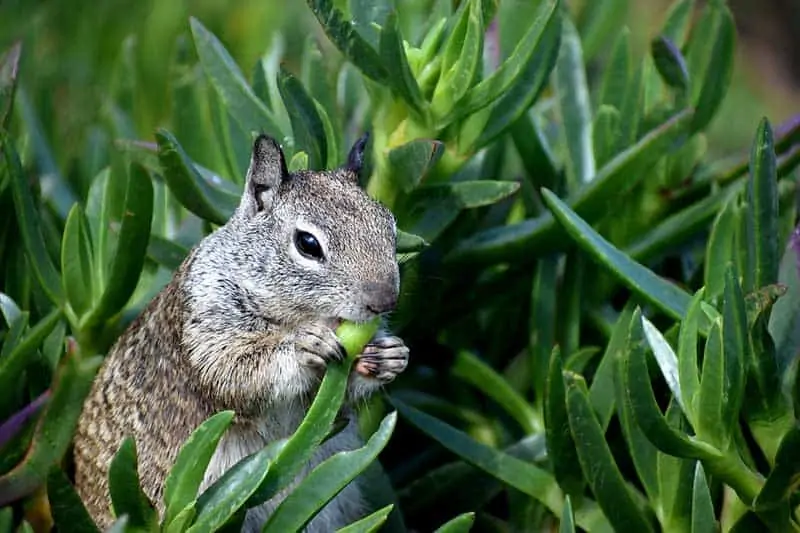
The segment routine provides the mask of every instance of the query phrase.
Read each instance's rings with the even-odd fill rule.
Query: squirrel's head
[[[275,140],[262,134],[255,140],[241,203],[223,231],[226,240],[234,245],[229,251],[236,264],[232,265],[230,281],[243,291],[249,307],[266,318],[282,321],[326,320],[333,324],[340,320],[365,321],[395,308],[399,290],[399,271],[395,253],[396,237],[395,219],[389,210],[369,197],[357,183],[368,136],[364,136],[351,148],[346,165],[335,170],[288,172],[283,152]]]

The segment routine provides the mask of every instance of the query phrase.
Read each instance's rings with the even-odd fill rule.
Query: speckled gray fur
[[[304,416],[328,362],[343,355],[332,328],[341,320],[364,321],[393,309],[399,289],[399,274],[395,254],[396,228],[391,213],[366,195],[356,184],[365,143],[355,143],[345,167],[329,171],[288,174],[281,148],[267,136],[260,136],[255,142],[241,203],[229,221],[195,247],[163,290],[129,327],[110,351],[86,400],[75,440],[76,487],[96,523],[106,529],[113,521],[107,486],[108,464],[125,436],[133,435],[137,446],[140,476],[145,492],[163,513],[162,486],[179,448],[192,430],[210,415],[224,409],[234,409],[237,415],[210,462],[203,484],[204,489],[244,456],[254,453],[273,440],[290,436]],[[401,340],[382,329],[364,350],[351,375],[344,415],[351,419],[346,429],[320,447],[302,475],[335,452],[360,446],[352,404],[391,380],[406,367],[409,352]],[[358,481],[351,483],[309,523],[307,531],[332,531],[363,516],[364,510]],[[314,234],[325,253],[319,261],[297,250],[295,231]],[[258,530],[284,493],[248,512],[244,530]]]

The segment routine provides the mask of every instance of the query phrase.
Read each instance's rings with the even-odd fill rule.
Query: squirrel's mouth
[[[323,322],[326,326],[333,330],[336,330],[343,321],[343,319],[338,317],[332,317],[330,318],[326,318]]]

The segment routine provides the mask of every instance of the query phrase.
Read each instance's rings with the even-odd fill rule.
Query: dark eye
[[[320,260],[323,259],[323,253],[322,248],[316,237],[309,233],[304,231],[297,231],[295,235],[295,244],[299,252],[303,255],[308,258]]]

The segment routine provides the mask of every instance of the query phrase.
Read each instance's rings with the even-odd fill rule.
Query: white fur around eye
[[[308,268],[312,268],[318,270],[322,268],[322,262],[305,256],[298,250],[295,242],[296,236],[298,231],[303,232],[307,232],[316,238],[323,252],[323,257],[328,257],[328,241],[326,236],[322,229],[313,224],[301,219],[297,221],[295,230],[291,233],[288,245],[289,247],[289,254],[295,262],[300,264]]]

